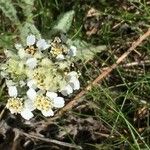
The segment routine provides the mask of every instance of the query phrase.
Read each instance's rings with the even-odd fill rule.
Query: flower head
[[[59,108],[63,107],[65,102],[63,98],[64,97],[60,97],[56,94],[58,93],[53,92],[49,92],[49,91],[45,94],[47,95],[39,94],[33,89],[29,89],[27,93],[28,96],[33,102],[35,109],[37,109],[41,111],[43,115],[47,117],[48,116],[53,116],[54,114],[53,110],[52,110],[55,106],[55,108]]]
[[[73,91],[74,90],[78,90],[80,87],[80,83],[78,79],[78,75],[77,72],[73,71],[69,73],[68,73],[66,78],[68,83],[65,87],[61,89],[61,93],[65,96],[70,95]]]
[[[23,108],[23,99],[19,98],[9,98],[7,104],[6,103],[6,108],[8,108],[11,112],[12,114],[16,113],[14,114],[20,113],[21,113],[21,112]]]
[[[15,46],[18,51],[18,55],[19,55],[21,59],[29,58],[34,55],[36,54],[34,53],[40,52],[49,48],[51,46],[44,40],[46,39],[41,39],[37,40],[35,36],[36,35],[31,34],[27,36],[26,41],[26,46],[24,49],[23,46],[20,44],[15,44]]]
[[[11,98],[8,99],[6,106],[7,110],[8,108],[12,114],[21,114],[22,117],[27,120],[31,119],[33,116],[33,115],[32,111],[34,110],[32,106],[31,108],[32,105],[31,102],[30,102],[26,99],[27,100],[23,100],[23,98],[21,98],[17,97],[17,88],[14,86],[10,86],[8,90],[8,92]]]

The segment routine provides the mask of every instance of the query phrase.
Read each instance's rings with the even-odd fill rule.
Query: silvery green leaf
[[[19,19],[18,19],[16,10],[11,0],[0,0],[0,8],[5,15],[6,16],[15,24],[19,22]]]
[[[37,28],[36,28],[34,24],[26,22],[27,23],[23,23],[25,24],[21,27],[20,28],[20,33],[21,39],[23,43],[26,43],[26,39],[29,34],[34,34],[38,40],[39,39],[41,38],[41,35]]]
[[[73,45],[77,47],[77,53],[76,58],[79,59],[80,59],[86,62],[92,59],[93,59],[97,52],[98,53],[99,53],[105,50],[106,50],[106,46],[104,45],[95,46],[87,43],[87,42],[79,40],[78,38],[77,40],[71,41],[72,40],[68,41],[69,45]]]
[[[13,38],[15,37],[11,34],[10,34],[4,33],[6,34],[1,34],[0,39],[0,47],[5,48],[12,48],[13,46],[12,38]]]
[[[51,31],[51,34],[54,34],[58,32],[65,33],[67,33],[69,30],[71,26],[72,22],[75,12],[72,10],[70,11],[69,11],[59,16],[54,26]]]
[[[34,6],[34,0],[20,0],[19,3],[19,4],[23,11],[24,15],[28,18],[32,19],[33,15],[32,10],[33,12]]]

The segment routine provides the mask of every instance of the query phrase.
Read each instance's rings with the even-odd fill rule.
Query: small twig
[[[66,147],[78,149],[82,149],[82,147],[77,145],[64,142],[52,139],[48,139],[48,138],[41,137],[35,134],[29,134],[24,132],[17,129],[14,129],[15,132],[20,133],[20,134],[25,136],[29,138],[32,138],[36,139],[50,143],[56,144],[59,145]]]

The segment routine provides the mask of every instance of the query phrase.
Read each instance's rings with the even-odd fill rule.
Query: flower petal
[[[31,88],[27,91],[27,95],[29,99],[34,100],[35,99],[37,94],[35,90],[32,88]]]
[[[30,88],[36,89],[37,88],[36,83],[36,81],[34,80],[30,80],[28,81],[27,82],[27,86]]]
[[[74,71],[71,72],[67,74],[67,79],[70,80],[72,79],[70,78],[78,78],[78,73]]]
[[[34,102],[28,99],[26,99],[24,103],[24,105],[25,109],[29,109],[27,110],[31,111],[35,110],[35,108],[33,103]]]
[[[26,65],[31,69],[34,69],[37,65],[37,59],[35,58],[30,58],[26,61]]]
[[[32,35],[27,36],[26,42],[27,46],[29,46],[34,45],[36,40],[34,35],[30,34]]]
[[[64,60],[64,55],[60,54],[55,58],[59,61]]]
[[[80,87],[80,83],[78,79],[77,78],[73,78],[75,79],[72,79],[69,83],[71,87],[75,90],[78,90]]]
[[[58,108],[62,108],[64,106],[65,102],[63,97],[56,97],[53,102],[54,102],[54,107]]]
[[[78,49],[74,46],[71,46],[69,51],[68,55],[72,57],[75,56],[76,56],[77,50]]]
[[[41,111],[44,116],[47,117],[55,115],[54,114],[54,113],[51,109],[47,111],[42,110],[44,111]]]
[[[23,111],[21,111],[21,115],[24,119],[29,120],[34,116],[32,112],[28,109],[23,109]]]
[[[30,54],[27,54],[24,49],[19,49],[18,52],[18,54],[21,59],[28,58],[30,57]]]
[[[48,45],[46,41],[43,39],[41,39],[37,41],[36,46],[37,46],[39,50],[44,50],[50,47],[50,45]]]
[[[22,45],[20,44],[15,44],[15,48],[18,50],[23,49]]]
[[[51,99],[55,99],[57,97],[57,93],[53,92],[46,91],[48,92],[45,93],[47,94],[45,95]]]
[[[8,86],[8,93],[10,97],[17,97],[18,94],[16,86]]]
[[[73,91],[72,87],[69,85],[68,85],[63,89],[62,88],[61,93],[65,96],[66,96],[72,93]]]

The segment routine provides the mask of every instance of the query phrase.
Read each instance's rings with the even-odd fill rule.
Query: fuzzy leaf
[[[71,45],[73,45],[77,47],[77,53],[76,58],[79,59],[80,59],[86,62],[94,58],[95,54],[98,53],[102,52],[102,51],[106,50],[106,46],[104,45],[96,46],[89,44],[88,43],[84,41],[81,41],[78,39],[73,41],[69,41],[67,42]]]
[[[14,23],[16,24],[20,21],[19,20],[17,16],[17,13],[15,7],[13,5],[11,0],[0,0],[0,8],[5,15],[6,16]]]
[[[58,32],[65,33],[67,33],[69,30],[71,26],[72,22],[75,12],[73,10],[68,12],[67,12],[62,15],[59,16],[53,28],[52,29],[50,34],[54,34]]]
[[[32,19],[33,15],[32,10],[33,12],[34,4],[34,0],[22,0],[18,3],[20,3],[20,7],[22,8],[24,14],[27,18]]]
[[[20,36],[23,43],[27,42],[26,41],[26,37],[30,34],[34,34],[36,37],[37,38],[39,39],[41,37],[40,33],[37,28],[36,28],[34,24],[30,23],[28,23],[26,22],[20,29]]]

